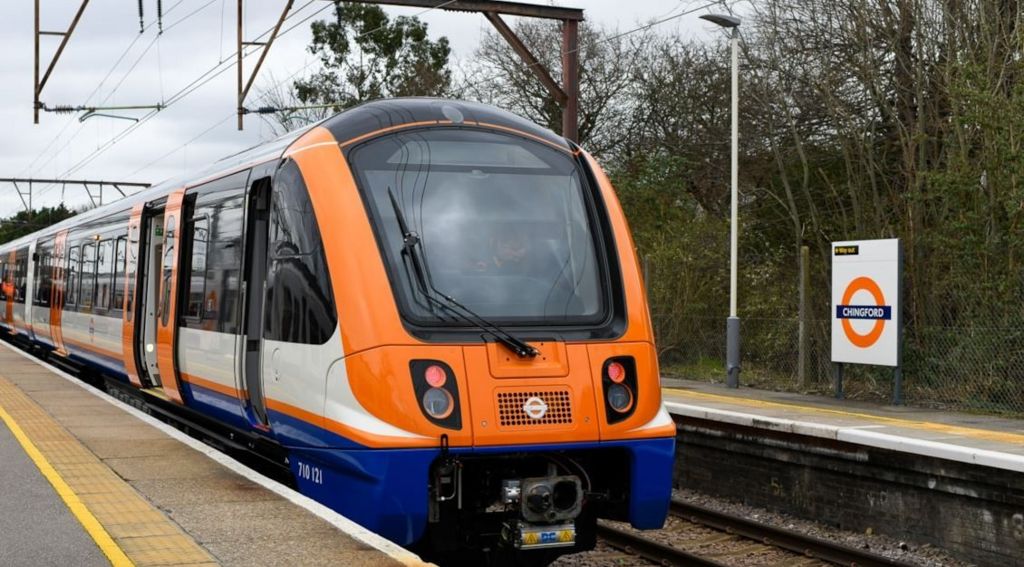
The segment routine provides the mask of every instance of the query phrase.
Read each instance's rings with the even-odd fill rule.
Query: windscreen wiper
[[[537,349],[498,326],[485,319],[458,301],[434,287],[419,251],[420,237],[409,229],[400,206],[389,186],[388,195],[403,237],[403,246],[402,255],[408,257],[422,294],[430,303],[438,306],[453,315],[491,335],[521,358],[534,358],[540,353]],[[434,294],[441,298],[437,299]]]

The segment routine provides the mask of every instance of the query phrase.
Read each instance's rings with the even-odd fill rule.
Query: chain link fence
[[[981,328],[925,327],[904,329],[903,394],[906,404],[947,410],[1024,416],[1024,328]],[[806,322],[807,330],[804,349],[800,347],[800,321],[796,319],[741,318],[741,384],[745,387],[823,395],[833,395],[833,366],[830,359],[830,319],[811,319]],[[725,382],[726,318],[692,317],[655,313],[654,320],[663,374],[670,377],[715,382]],[[844,393],[847,398],[884,402],[891,402],[893,391],[892,368],[846,365],[844,369]],[[801,356],[804,360],[804,372],[800,372]],[[672,341],[659,340],[671,335]]]

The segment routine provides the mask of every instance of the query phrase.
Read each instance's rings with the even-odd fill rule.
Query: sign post
[[[837,365],[835,371],[835,393],[837,398],[842,398],[843,364],[861,364],[887,366],[894,368],[893,404],[902,405],[902,344],[901,295],[902,255],[899,239],[834,242],[832,246],[832,337],[831,360]]]

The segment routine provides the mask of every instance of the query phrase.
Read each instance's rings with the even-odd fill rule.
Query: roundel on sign
[[[868,277],[862,276],[852,280],[845,290],[842,299],[842,304],[837,306],[837,316],[840,320],[844,334],[853,345],[862,348],[868,348],[874,345],[880,338],[884,330],[886,321],[891,319],[891,306],[887,305],[881,288],[874,280]],[[866,291],[872,298],[875,305],[851,305],[854,295],[859,291]],[[850,321],[854,319],[863,319],[874,320],[874,324],[868,332],[860,334]]]

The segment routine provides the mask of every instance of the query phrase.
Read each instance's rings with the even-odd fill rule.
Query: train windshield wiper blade
[[[491,335],[521,358],[532,358],[540,354],[537,349],[495,324],[488,321],[458,301],[434,287],[417,248],[420,243],[420,237],[409,229],[400,206],[389,186],[388,195],[403,237],[403,246],[402,255],[408,257],[421,292],[429,303],[437,305],[449,313]],[[437,299],[434,294],[442,298]]]

